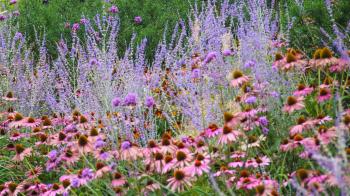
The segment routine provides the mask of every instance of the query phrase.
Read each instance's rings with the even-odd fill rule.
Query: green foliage
[[[152,52],[161,39],[163,35],[166,26],[168,26],[167,30],[169,39],[175,24],[182,18],[186,18],[190,10],[190,5],[194,0],[185,1],[181,0],[112,0],[109,4],[99,0],[50,0],[45,5],[42,1],[36,0],[24,0],[19,2],[19,10],[21,15],[18,19],[20,31],[25,32],[30,43],[35,42],[35,31],[39,32],[41,35],[45,32],[48,43],[49,54],[56,56],[55,52],[56,42],[62,37],[69,38],[70,30],[64,28],[66,22],[72,24],[80,21],[82,16],[89,18],[108,10],[111,5],[116,5],[119,9],[119,13],[121,20],[121,28],[118,43],[120,47],[119,53],[123,53],[129,43],[133,33],[137,33],[136,42],[140,42],[143,38],[147,37],[148,45],[147,54],[151,58]],[[134,24],[134,16],[141,16],[143,20],[141,24]]]
[[[290,37],[291,41],[291,46],[298,47],[309,55],[311,55],[318,48],[324,46],[323,41],[329,42],[325,35],[321,32],[321,28],[323,29],[332,36],[335,36],[331,33],[333,32],[332,26],[331,19],[327,10],[324,0],[305,0],[301,6],[297,4],[295,0],[286,1],[280,1],[280,7],[283,7],[287,5],[288,15],[290,18],[294,17],[295,21],[292,29]],[[350,8],[349,0],[338,0],[333,2],[332,6],[335,22],[342,28],[346,28],[347,24],[350,19],[350,15],[346,14]],[[283,20],[286,20],[287,16],[285,12]]]
[[[49,0],[48,3],[43,3],[43,1],[37,0],[23,0],[19,2],[18,8],[21,14],[18,18],[19,26],[21,32],[25,32],[29,43],[34,43],[36,31],[42,35],[45,33],[47,40],[47,46],[50,54],[55,56],[55,52],[56,44],[62,36],[67,38],[70,33],[70,30],[64,28],[66,22],[70,22],[71,24],[75,22],[79,22],[81,17],[83,16],[90,18],[94,16],[98,13],[101,13],[103,4],[102,1],[90,0]]]

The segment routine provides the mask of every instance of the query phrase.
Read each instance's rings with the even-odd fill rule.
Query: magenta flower
[[[135,24],[141,24],[142,22],[142,17],[140,16],[136,16],[134,19]]]
[[[74,23],[72,26],[72,31],[75,32],[80,28],[80,27],[79,23]]]
[[[112,5],[109,10],[109,12],[114,13],[112,14],[119,13],[119,10],[117,6],[113,5]]]

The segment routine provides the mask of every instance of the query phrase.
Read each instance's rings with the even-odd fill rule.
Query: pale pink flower
[[[245,83],[249,81],[249,77],[244,75],[241,71],[237,70],[232,73],[232,78],[233,78],[230,82],[231,86],[236,87],[238,87]]]
[[[22,144],[16,144],[15,147],[16,154],[13,158],[12,160],[17,161],[21,161],[26,157],[30,155],[31,155],[31,153],[32,149],[30,148],[24,148]]]
[[[283,108],[284,111],[290,113],[294,112],[294,111],[303,109],[305,107],[303,102],[304,98],[302,97],[298,97],[290,96],[287,98],[287,102],[286,104]]]
[[[189,187],[191,186],[190,179],[187,173],[184,171],[180,169],[179,170],[175,170],[174,173],[173,177],[167,180],[169,182],[168,186],[172,191],[176,192],[180,192],[184,191],[185,187]]]
[[[223,145],[236,141],[239,137],[243,135],[240,131],[233,130],[233,129],[227,126],[224,126],[224,127],[221,132],[221,134],[218,140],[218,143]]]
[[[314,89],[311,87],[307,87],[303,84],[299,84],[298,87],[299,88],[295,91],[294,91],[293,95],[298,97],[299,96],[304,96],[308,95],[312,93]]]
[[[317,100],[319,103],[329,100],[332,96],[330,89],[326,88],[321,88],[319,91],[319,93],[317,97]]]
[[[185,168],[184,170],[192,177],[196,175],[200,176],[204,173],[208,173],[210,170],[209,166],[204,162],[197,160],[196,159],[192,165]]]

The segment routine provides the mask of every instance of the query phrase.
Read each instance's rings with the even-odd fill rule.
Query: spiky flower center
[[[166,155],[164,161],[165,159],[165,163],[168,163],[172,161],[173,160],[172,156],[168,155]]]
[[[227,112],[224,113],[224,118],[225,122],[230,122],[233,118],[234,117],[231,113]]]
[[[258,157],[255,158],[256,163],[260,164],[264,162]]]
[[[11,98],[10,99],[14,97],[13,92],[8,92],[6,95],[7,98]]]
[[[63,187],[66,188],[71,184],[69,179],[65,179],[62,183]]]
[[[194,164],[196,168],[197,167],[200,167],[202,165],[201,161],[197,160],[196,160]]]
[[[87,123],[88,122],[87,118],[84,116],[80,116],[79,122],[82,123],[80,124]]]
[[[48,118],[47,118],[43,121],[43,125],[46,126],[51,126],[52,124],[51,120]]]
[[[21,154],[25,149],[22,144],[16,144],[15,146],[15,150],[17,154]]]
[[[84,135],[80,135],[78,141],[79,146],[81,146],[82,147],[87,145],[88,143],[88,138]]]
[[[47,140],[48,136],[45,134],[41,134],[40,136],[40,140],[41,142],[45,142]]]
[[[331,58],[332,56],[332,51],[328,48],[326,47],[322,49],[320,53],[320,57],[323,59]]]
[[[196,158],[197,160],[201,161],[205,159],[204,155],[200,154],[198,154]]]
[[[297,119],[298,126],[299,125],[300,125],[306,122],[306,121],[305,117],[301,116],[301,117]]]
[[[275,56],[275,61],[279,61],[279,60],[283,59],[283,57],[281,53],[276,53]]]
[[[15,121],[19,121],[23,119],[23,117],[20,113],[16,113],[14,119]]]
[[[308,179],[308,171],[305,169],[298,169],[296,172],[296,174],[299,180],[304,181],[307,177]]]
[[[237,70],[236,69],[233,73],[233,78],[236,79],[243,77],[243,73],[241,71]]]
[[[350,123],[350,115],[345,115],[343,121],[345,125],[349,125]]]
[[[114,175],[114,179],[118,179],[117,180],[122,178],[122,175],[120,173],[116,172]]]
[[[174,172],[174,176],[177,181],[182,181],[185,177],[185,173],[181,170],[177,170]]]
[[[13,191],[14,193],[18,185],[16,183],[12,182],[8,185],[9,190],[13,193]]]
[[[96,169],[98,170],[102,169],[105,165],[105,164],[101,162],[97,162],[99,163],[96,163]]]
[[[240,177],[244,177],[245,178],[249,177],[249,172],[246,170],[242,170],[240,173]]]
[[[73,156],[73,152],[69,149],[65,152],[65,156],[69,158],[71,158]]]
[[[162,160],[164,156],[163,155],[162,153],[156,152],[158,153],[154,153],[156,154],[154,155],[156,160],[158,161]]]
[[[187,157],[186,153],[185,153],[182,151],[178,151],[176,154],[176,159],[179,161],[184,161]]]
[[[90,131],[90,136],[98,136],[98,130],[96,128],[92,128]]]
[[[321,88],[320,91],[320,96],[326,96],[330,93],[329,92],[327,89],[323,88]]]
[[[304,84],[299,84],[298,86],[298,90],[301,91],[305,89],[306,88]]]
[[[256,192],[260,195],[262,195],[264,193],[265,189],[264,185],[258,185],[256,188]]]
[[[205,144],[203,140],[199,140],[197,143],[197,148],[199,148],[205,146]]]
[[[59,141],[63,141],[66,137],[66,136],[63,132],[59,132],[59,138],[58,136]]]
[[[180,149],[186,148],[185,147],[185,146],[183,142],[178,142],[176,146]]]
[[[302,141],[303,140],[303,136],[299,134],[297,134],[293,137],[294,141]]]
[[[318,49],[314,52],[313,57],[313,59],[320,59],[321,57],[321,53],[322,49]]]
[[[170,143],[169,139],[163,139],[162,141],[162,145],[165,146],[169,146],[170,144]]]
[[[297,60],[295,55],[291,54],[293,53],[288,53],[286,57],[287,63],[291,63],[296,61]]]
[[[55,190],[58,190],[60,188],[58,184],[56,183],[54,183],[52,187],[54,191]]]
[[[232,132],[232,128],[228,127],[229,126],[224,126],[223,130],[223,134],[228,135],[226,134],[230,134]]]
[[[150,148],[154,148],[157,147],[156,142],[154,140],[150,140],[148,143],[148,147]]]
[[[35,119],[31,117],[29,117],[27,121],[27,123],[35,123]]]
[[[287,104],[290,106],[292,106],[296,104],[297,103],[297,99],[293,96],[289,96],[287,99]]]
[[[257,137],[255,136],[248,136],[248,142],[249,144],[254,143],[257,141]]]
[[[216,131],[218,128],[219,127],[215,124],[211,124],[210,126],[209,124],[209,129],[213,131],[212,132]]]

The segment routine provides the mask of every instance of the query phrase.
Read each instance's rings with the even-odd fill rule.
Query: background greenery
[[[136,40],[138,41],[147,36],[148,42],[147,56],[151,58],[155,47],[162,38],[165,26],[168,26],[168,36],[177,21],[186,17],[190,9],[190,4],[195,2],[195,0],[112,0],[108,1],[98,0],[19,0],[18,8],[21,14],[18,20],[21,32],[25,32],[30,42],[34,42],[35,36],[34,30],[40,33],[46,32],[48,42],[47,46],[51,55],[56,56],[55,52],[56,42],[62,37],[69,38],[70,30],[63,28],[66,22],[74,23],[79,21],[82,16],[90,18],[103,11],[105,11],[113,4],[119,7],[121,21],[121,29],[118,42],[121,54],[129,42],[133,32],[137,34]],[[294,26],[290,31],[291,46],[298,47],[310,54],[314,49],[323,45],[322,41],[326,37],[321,33],[320,27],[324,28],[327,32],[332,32],[330,19],[325,5],[324,0],[305,0],[303,6],[299,6],[294,0],[276,0],[276,10],[281,16],[281,23],[287,24],[287,18],[294,18]],[[335,21],[343,28],[346,28],[350,19],[348,12],[350,8],[349,0],[335,0],[333,4]],[[134,23],[134,16],[141,16],[143,20],[142,24],[138,25]]]

